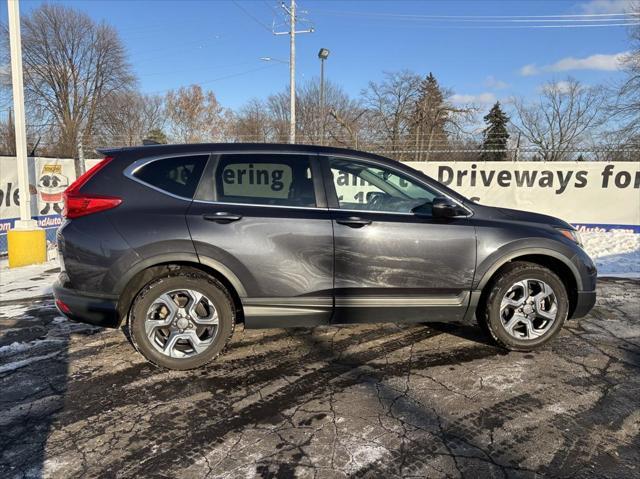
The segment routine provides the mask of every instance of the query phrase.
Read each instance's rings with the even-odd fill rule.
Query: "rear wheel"
[[[224,349],[231,337],[235,323],[234,306],[229,294],[222,284],[208,275],[188,270],[179,270],[148,283],[138,294],[133,303],[127,324],[128,332],[136,349],[151,362],[164,368],[182,370],[193,369],[204,365],[216,358]]]
[[[534,263],[522,262],[515,262],[501,272],[493,282],[486,302],[483,306],[482,324],[498,344],[510,350],[527,351],[540,347],[557,335],[566,320],[569,308],[568,294],[564,285],[558,276],[548,269]]]

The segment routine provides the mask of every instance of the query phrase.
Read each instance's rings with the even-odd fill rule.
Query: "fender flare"
[[[529,248],[520,248],[509,252],[500,256],[497,260],[493,261],[491,267],[485,271],[477,285],[476,290],[483,290],[486,285],[498,270],[503,266],[514,259],[522,256],[535,255],[547,256],[560,261],[571,271],[576,282],[578,291],[582,289],[582,282],[580,274],[575,264],[566,256],[552,249],[540,247],[531,247]],[[484,261],[491,261],[490,257]]]
[[[116,290],[122,294],[129,283],[140,273],[147,269],[164,264],[177,263],[192,263],[196,265],[203,265],[216,271],[228,281],[236,291],[239,297],[247,297],[246,291],[239,279],[230,269],[218,261],[205,257],[200,257],[196,254],[188,253],[171,253],[152,256],[145,259],[135,264],[135,267],[129,270],[116,284]]]

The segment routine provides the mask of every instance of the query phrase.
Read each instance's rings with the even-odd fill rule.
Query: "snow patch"
[[[8,363],[0,366],[0,374],[16,370],[29,365],[33,363],[52,358],[60,354],[62,351],[58,351],[45,355],[32,357],[22,360]]]
[[[594,261],[597,267],[599,276],[640,277],[640,234],[618,231],[610,231],[608,232],[597,232],[581,233],[585,250],[591,257]]]
[[[36,297],[40,296],[51,295],[52,291],[52,286],[57,277],[59,269],[59,264],[57,260],[52,260],[42,264],[9,269],[7,259],[0,261],[0,301],[6,301],[17,300]]]

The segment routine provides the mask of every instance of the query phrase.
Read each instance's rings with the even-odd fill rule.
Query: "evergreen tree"
[[[411,132],[413,136],[414,146],[417,151],[415,159],[421,161],[429,159],[429,151],[435,149],[441,149],[447,146],[447,135],[445,127],[449,120],[450,106],[446,104],[443,92],[434,75],[431,73],[421,82],[413,114],[413,118]]]
[[[484,119],[487,126],[483,131],[484,138],[482,146],[482,150],[486,150],[482,154],[482,159],[488,161],[504,161],[508,159],[506,149],[509,136],[507,129],[507,125],[509,118],[501,108],[500,103],[496,102]],[[490,150],[504,150],[502,151],[488,151]]]

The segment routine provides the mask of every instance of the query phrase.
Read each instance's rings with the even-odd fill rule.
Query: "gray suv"
[[[396,161],[357,151],[317,146],[246,144],[198,144],[150,146],[102,150],[106,157],[65,191],[65,222],[57,234],[62,270],[54,289],[58,309],[71,319],[107,327],[125,327],[137,350],[154,364],[173,369],[191,369],[208,363],[225,348],[238,322],[249,328],[312,327],[319,325],[370,322],[478,321],[498,344],[510,350],[529,351],[546,343],[558,333],[566,319],[585,316],[595,303],[596,269],[571,225],[555,217],[477,204],[418,171]]]

